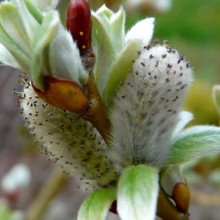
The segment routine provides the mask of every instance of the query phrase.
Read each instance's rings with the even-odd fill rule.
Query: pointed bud
[[[73,112],[78,113],[83,113],[86,108],[89,102],[89,100],[80,86],[73,81],[68,80],[54,77],[45,77],[44,80],[45,89],[42,91],[34,86],[32,82],[32,86],[34,90],[38,95],[41,98],[46,102],[51,105],[55,107]]]
[[[66,24],[67,28],[71,33],[73,38],[77,43],[81,56],[85,55],[86,54],[90,54],[92,50],[91,45],[91,34],[92,28],[91,13],[89,5],[87,0],[71,0],[67,10],[66,20]]]
[[[181,182],[176,184],[173,190],[173,195],[172,197],[175,202],[176,206],[179,211],[183,213],[187,213],[189,209],[190,199],[190,193],[188,185],[185,183],[184,183]]]

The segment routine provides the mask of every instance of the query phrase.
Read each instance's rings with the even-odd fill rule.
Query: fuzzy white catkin
[[[95,188],[102,187],[107,187],[115,183],[117,177],[117,173],[111,163],[105,155],[103,151],[106,146],[100,135],[91,124],[83,120],[77,115],[74,113],[52,107],[39,98],[33,90],[31,84],[27,83],[24,88],[24,91],[20,99],[22,111],[27,126],[36,139],[43,147],[44,153],[52,159],[56,163],[62,167],[65,171],[73,176],[78,177],[81,181],[80,186],[85,189],[93,187]]]
[[[187,62],[179,55],[177,51],[170,48],[166,45],[157,45],[151,48],[150,46],[145,47],[137,59],[134,63],[132,68],[126,79],[120,85],[120,87],[114,99],[114,103],[110,113],[110,117],[112,124],[112,147],[109,156],[119,169],[132,164],[138,164],[142,163],[160,167],[166,158],[169,147],[169,142],[174,129],[177,123],[182,104],[188,88],[192,80],[192,71]]]

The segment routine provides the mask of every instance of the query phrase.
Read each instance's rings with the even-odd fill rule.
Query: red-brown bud
[[[114,201],[111,206],[109,210],[111,212],[115,214],[118,214],[117,209],[117,201]]]
[[[92,53],[91,40],[92,24],[90,7],[88,1],[86,0],[71,0],[67,10],[66,20],[66,24],[67,28],[70,32],[73,38],[77,43],[81,56]]]
[[[84,93],[84,92],[81,87],[74,82],[69,80],[53,77],[45,77],[44,80],[44,87],[45,85],[44,91],[42,91],[34,86],[32,82],[32,87],[39,97],[49,104],[55,107],[66,110],[71,111],[76,113],[80,113],[84,112],[87,107],[89,103],[89,99],[88,98]]]
[[[181,212],[183,213],[187,213],[189,208],[190,200],[190,192],[187,184],[179,182],[179,183],[176,184],[173,190],[173,196],[172,196],[174,201],[175,201],[177,209]]]

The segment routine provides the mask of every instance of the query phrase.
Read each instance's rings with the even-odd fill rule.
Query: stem
[[[55,169],[46,184],[37,196],[37,197],[27,212],[25,219],[26,220],[41,220],[50,203],[56,196],[58,193],[65,185],[67,183],[68,177],[59,170],[57,169]]]
[[[186,214],[180,213],[167,197],[163,191],[161,189],[160,191],[158,201],[157,211],[157,215],[163,219],[164,220],[190,220],[189,216]]]
[[[86,111],[81,117],[85,120],[90,121],[99,132],[107,144],[109,141],[109,133],[111,126],[111,124],[109,118],[108,118],[106,110],[101,98],[98,90],[96,86],[93,74],[90,74],[89,79],[87,86],[88,93],[90,101],[90,104]]]

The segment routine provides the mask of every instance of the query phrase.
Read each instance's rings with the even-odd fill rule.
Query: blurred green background
[[[180,1],[173,1],[173,6],[169,12],[166,15],[157,17],[155,35],[161,38],[168,38],[172,46],[179,49],[179,51],[187,56],[187,57],[191,62],[195,70],[196,75],[201,79],[208,80],[213,83],[219,82],[220,78],[218,73],[220,73],[220,49],[220,4],[219,0],[182,0]]]

